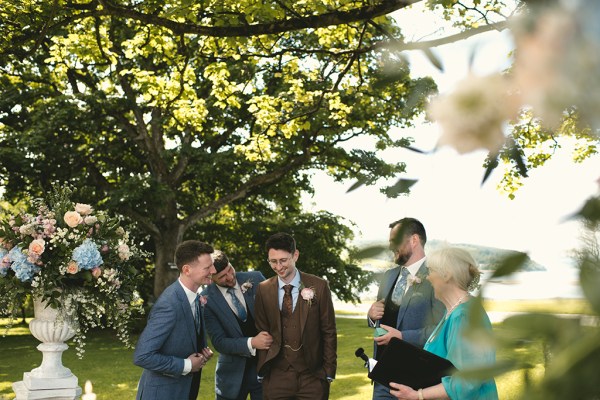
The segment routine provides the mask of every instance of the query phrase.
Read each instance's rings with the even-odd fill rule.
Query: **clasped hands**
[[[381,323],[380,327],[388,331],[386,334],[373,338],[377,345],[387,345],[393,336],[402,340],[402,332],[392,327]],[[368,315],[372,322],[379,321],[383,317],[384,313],[384,300],[380,300],[372,304],[369,310]]]
[[[268,350],[272,344],[273,340],[272,336],[267,332],[265,331],[260,331],[256,336],[251,339],[251,346],[255,349],[264,350]]]
[[[211,349],[205,346],[199,353],[194,353],[187,358],[190,359],[192,363],[192,372],[196,372],[203,368],[212,357],[213,353]]]

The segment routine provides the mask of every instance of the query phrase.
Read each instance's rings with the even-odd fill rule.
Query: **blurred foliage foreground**
[[[564,316],[562,310],[556,310],[555,313],[527,312],[512,316],[503,321],[501,330],[496,331],[495,339],[499,354],[508,349],[515,349],[515,357],[499,361],[496,367],[486,371],[464,372],[476,376],[497,376],[505,372],[520,369],[531,371],[535,370],[535,365],[516,356],[524,344],[533,341],[542,343],[545,372],[543,378],[538,382],[529,380],[526,372],[524,389],[521,398],[526,399],[600,399],[600,386],[597,381],[600,368],[600,326],[599,322],[600,309],[600,196],[594,196],[587,200],[582,207],[573,217],[581,220],[584,227],[582,246],[575,254],[580,272],[580,283],[586,304],[594,316],[590,319],[590,315]],[[521,253],[508,256],[492,275],[491,279],[508,275],[520,269],[527,258],[526,254]],[[474,338],[480,339],[485,333],[473,324],[471,332]],[[479,293],[477,300],[482,301],[485,286]],[[473,315],[472,321],[477,321],[478,316]]]

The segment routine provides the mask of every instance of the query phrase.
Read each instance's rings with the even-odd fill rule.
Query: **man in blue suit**
[[[199,390],[201,369],[212,356],[212,352],[206,345],[206,330],[204,329],[203,312],[205,301],[197,293],[200,286],[210,284],[212,275],[216,273],[211,256],[213,247],[200,241],[190,240],[181,243],[176,250],[175,261],[180,273],[179,279],[165,289],[154,305],[149,315],[146,327],[140,336],[134,354],[134,364],[145,369],[138,384],[137,400],[196,400]]]
[[[254,298],[259,283],[265,280],[263,274],[257,271],[243,272],[236,272],[226,255],[217,249],[213,257],[216,274],[212,276],[213,283],[201,293],[209,298],[205,311],[206,326],[214,347],[219,353],[215,375],[215,386],[216,400],[246,400],[249,394],[252,400],[262,400],[262,385],[257,381],[256,358],[256,349],[268,349],[272,342],[272,337],[266,332],[258,332],[255,326],[254,317]]]
[[[426,341],[443,315],[445,310],[444,305],[434,297],[433,289],[427,278],[428,270],[425,264],[425,255],[424,248],[427,238],[425,229],[421,222],[413,218],[404,218],[390,224],[389,248],[394,254],[394,261],[398,266],[387,271],[381,281],[376,301],[370,308],[368,314],[369,325],[380,328],[375,330],[375,343],[374,356],[375,360],[382,353],[392,337],[396,337],[423,348]],[[375,382],[373,392],[373,400],[396,399],[385,386]]]

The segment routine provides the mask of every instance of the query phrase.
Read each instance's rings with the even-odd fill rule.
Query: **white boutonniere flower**
[[[307,300],[309,307],[312,303],[312,301],[315,297],[315,292],[313,288],[303,288],[300,293],[301,296],[306,302]]]
[[[421,278],[417,276],[409,275],[407,279],[407,282],[409,286],[410,287],[415,284],[419,284],[422,282]]]
[[[249,280],[245,282],[241,285],[241,292],[243,293],[247,293],[245,292],[253,287],[253,286],[252,282]]]

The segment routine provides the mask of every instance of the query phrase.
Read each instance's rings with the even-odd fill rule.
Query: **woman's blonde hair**
[[[433,251],[427,255],[427,267],[431,270],[436,272],[446,279],[452,280],[462,289],[468,291],[473,291],[479,287],[480,273],[476,262],[470,253],[466,250],[456,247],[447,247]]]

